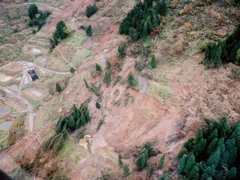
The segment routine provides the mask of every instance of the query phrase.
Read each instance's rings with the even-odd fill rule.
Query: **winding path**
[[[137,78],[142,84],[142,86],[140,90],[139,89],[139,93],[145,94],[144,93],[146,92],[148,85],[147,80],[144,78],[140,76],[137,76]]]
[[[24,79],[27,78],[27,75],[24,69],[23,71],[23,75],[20,83],[19,86],[18,92],[16,93],[12,91],[7,88],[0,86],[0,89],[6,92],[7,95],[8,93],[8,96],[16,98],[20,100],[25,103],[28,107],[29,115],[29,131],[32,132],[33,132],[33,123],[34,125],[33,118],[34,120],[33,111],[33,107],[31,103],[26,99],[22,97],[20,92],[21,88],[24,84]],[[38,68],[43,71],[46,71],[58,74],[67,75],[65,74],[70,74],[70,72],[62,72],[53,70],[43,67],[40,66],[34,63],[26,61],[27,60],[23,60],[19,61],[11,62],[5,65],[0,67],[0,70],[8,66],[13,63],[19,62],[24,64],[26,68],[27,67],[31,67],[34,66]]]

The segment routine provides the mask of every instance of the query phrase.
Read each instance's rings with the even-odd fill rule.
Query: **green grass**
[[[25,38],[23,34],[18,34],[17,36],[19,41],[23,41]]]
[[[0,141],[0,150],[7,148],[9,144],[9,136],[6,137],[1,140]]]
[[[92,51],[88,50],[89,49],[84,49],[81,53],[80,57],[83,59],[84,59],[89,56],[91,55]]]
[[[34,129],[40,128],[39,127],[43,124],[41,122],[38,122],[34,124]]]
[[[76,32],[77,33],[73,33],[75,34],[70,38],[69,43],[73,43],[72,44],[79,47],[82,46],[82,45],[85,41],[85,36],[83,34]]]
[[[53,122],[59,119],[60,115],[58,114],[57,114],[53,116],[52,117],[50,121]]]
[[[9,108],[11,108],[11,112],[10,110],[11,114],[16,115],[20,114],[19,113],[17,110],[12,107]]]
[[[169,93],[169,88],[165,86],[159,85],[149,85],[147,91],[148,94],[155,94],[160,96],[164,99],[166,99],[170,97],[171,95],[170,91]]]

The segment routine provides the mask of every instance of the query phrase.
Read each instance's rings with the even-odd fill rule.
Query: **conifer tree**
[[[165,152],[161,157],[158,164],[158,165],[161,170],[164,164],[165,156]]]
[[[147,156],[145,152],[141,153],[138,157],[137,162],[136,160],[136,165],[139,169],[140,171],[144,169],[146,167],[147,163]]]
[[[92,36],[92,30],[91,25],[89,25],[86,30],[87,37],[88,35],[89,37]]]
[[[111,68],[111,63],[107,60],[106,62],[106,66],[107,70],[110,70]]]
[[[193,153],[192,153],[188,155],[187,159],[186,164],[183,171],[185,172],[183,173],[189,174],[193,167],[195,163],[195,157]]]
[[[75,131],[75,126],[76,126],[75,122],[73,118],[70,118],[67,122],[67,128],[68,128],[73,131],[74,129]]]
[[[156,60],[154,55],[153,55],[150,62],[150,67],[152,68],[156,68],[157,67],[156,64]]]
[[[38,7],[34,4],[30,4],[28,8],[28,15],[31,20],[36,19],[36,16],[39,12]]]
[[[61,86],[57,83],[56,84],[56,91],[60,93],[62,90]]]
[[[131,170],[130,172],[128,165],[124,164],[123,165],[123,174],[124,178],[125,178],[131,174]]]
[[[104,77],[103,82],[107,84],[109,84],[111,80],[111,75],[110,71],[106,71],[104,75]]]
[[[59,42],[67,37],[69,33],[65,23],[63,21],[59,21],[56,26],[56,29],[53,35],[54,43],[57,45]]]
[[[118,159],[118,163],[119,167],[122,167],[123,165],[122,158],[121,154],[119,154]]]
[[[137,80],[132,73],[133,72],[129,72],[128,76],[127,77],[127,81],[128,85],[134,87],[132,86],[137,86],[138,82]]]
[[[187,154],[185,154],[182,156],[183,157],[179,159],[178,168],[177,170],[178,174],[182,174],[182,173],[184,170],[186,164],[187,158],[188,157]]]
[[[96,108],[99,109],[101,108],[101,106],[99,102],[97,100],[96,104]]]
[[[95,70],[101,72],[102,71],[102,67],[97,63],[95,63]]]
[[[70,73],[74,74],[75,70],[72,66],[70,69]]]

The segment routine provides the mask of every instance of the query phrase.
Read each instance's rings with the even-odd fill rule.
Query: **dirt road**
[[[146,92],[148,85],[147,80],[144,78],[140,76],[137,76],[137,78],[142,84],[142,86],[140,90],[139,89],[139,93],[145,94],[144,93]]]

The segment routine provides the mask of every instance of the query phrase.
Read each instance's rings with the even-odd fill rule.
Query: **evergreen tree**
[[[131,170],[130,172],[128,165],[124,164],[123,165],[123,174],[124,178],[125,178],[131,174]]]
[[[109,84],[111,80],[111,75],[110,71],[106,71],[104,77],[103,82],[107,84]]]
[[[208,159],[207,164],[208,165],[210,166],[213,165],[216,167],[218,166],[220,159],[220,149],[217,149],[216,151],[212,153]]]
[[[199,167],[196,165],[194,165],[190,173],[188,175],[187,173],[188,179],[194,180],[198,180],[199,178]]]
[[[76,126],[75,122],[73,118],[70,118],[67,122],[67,128],[68,128],[73,131],[75,130],[75,126]]]
[[[86,11],[86,15],[88,18],[92,16],[92,15],[98,11],[98,7],[94,4],[95,5],[90,6],[92,5],[87,6]]]
[[[89,25],[86,30],[87,37],[88,35],[89,37],[92,36],[92,30],[91,25]]]
[[[121,43],[121,44],[118,48],[118,57],[119,59],[123,58],[126,54],[126,50],[125,49],[126,43]]]
[[[95,63],[95,70],[101,72],[102,71],[102,67],[97,63]]]
[[[236,167],[232,167],[229,171],[226,172],[225,176],[227,180],[229,179],[233,179],[236,178],[237,172],[237,171]]]
[[[30,4],[28,8],[28,15],[31,20],[36,19],[36,16],[39,12],[38,7],[34,4]]]
[[[178,153],[177,158],[178,160],[183,157],[184,154],[188,154],[188,150],[184,147],[185,148],[181,148],[183,149]]]
[[[217,146],[218,140],[218,138],[215,138],[207,147],[206,152],[207,156],[210,156],[215,150]]]
[[[63,21],[59,21],[56,26],[56,29],[53,35],[54,42],[57,46],[58,42],[59,42],[64,39],[67,38],[67,37],[69,33],[67,28],[64,22]]]
[[[72,66],[70,69],[70,73],[74,74],[75,70]]]
[[[218,138],[218,130],[216,129],[208,136],[207,141],[208,143],[212,142],[215,138]]]
[[[160,159],[158,165],[161,170],[164,164],[165,156],[165,152]]]
[[[81,117],[81,126],[84,126],[86,124],[86,120],[82,112]]]
[[[137,80],[132,73],[133,72],[129,72],[128,76],[127,77],[127,81],[128,85],[134,87],[132,86],[137,86],[138,85],[138,81]]]
[[[123,167],[122,157],[121,154],[119,154],[118,159],[118,163],[119,167]]]
[[[85,78],[84,77],[84,82],[87,89],[89,89],[89,86]]]
[[[56,84],[56,91],[60,93],[62,90],[61,86],[57,83]]]
[[[106,66],[107,70],[110,70],[111,68],[111,63],[107,60],[106,62]]]
[[[101,108],[101,106],[99,102],[97,100],[96,104],[96,108],[99,109]]]
[[[138,156],[137,162],[136,160],[136,165],[139,169],[140,171],[144,169],[146,167],[147,163],[147,158],[148,158],[146,153],[144,152],[142,153]]]
[[[152,68],[156,68],[157,67],[156,64],[155,56],[153,55],[150,62],[150,67]]]
[[[188,157],[187,154],[184,154],[179,160],[177,172],[179,173],[177,174],[182,174],[184,170],[186,164],[187,158]]]
[[[193,153],[192,153],[188,155],[187,159],[186,164],[183,171],[184,173],[189,174],[191,171],[195,163],[195,157]]]
[[[63,134],[59,134],[59,136],[55,142],[53,146],[53,149],[52,154],[56,154],[60,151],[64,144],[65,139]]]

